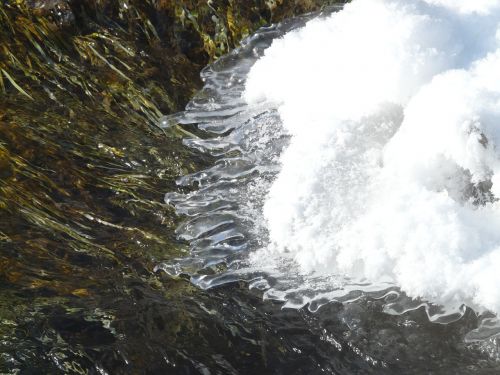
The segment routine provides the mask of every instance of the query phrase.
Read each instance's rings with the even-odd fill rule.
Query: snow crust
[[[313,19],[305,27],[277,39],[250,71],[244,97],[249,104],[272,103],[277,106],[284,126],[291,137],[290,144],[281,156],[281,170],[267,197],[264,212],[272,243],[271,251],[292,256],[304,272],[355,276],[373,281],[390,279],[411,296],[427,298],[440,303],[467,304],[500,312],[500,115],[500,2],[495,0],[354,0],[341,11],[323,19]]]

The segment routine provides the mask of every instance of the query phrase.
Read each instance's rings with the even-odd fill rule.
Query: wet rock
[[[59,27],[66,27],[72,25],[75,19],[74,15],[70,6],[67,0],[26,0],[27,7],[30,7],[37,16],[47,17],[47,19],[53,22]]]

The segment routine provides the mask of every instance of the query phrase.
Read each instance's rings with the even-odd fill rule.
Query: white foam
[[[500,60],[499,40],[500,1],[396,0],[356,0],[326,19],[318,19],[274,42],[249,73],[244,99],[253,105],[265,100],[278,106],[283,125],[292,137],[288,147],[281,156],[282,168],[268,195],[264,210],[274,251],[291,254],[304,271],[320,274],[346,274],[376,281],[391,279],[409,294],[446,304],[467,304],[500,312],[500,205],[496,200],[500,195]]]

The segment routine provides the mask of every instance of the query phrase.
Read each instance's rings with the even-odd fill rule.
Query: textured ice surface
[[[454,321],[464,313],[464,304],[479,310],[500,311],[500,202],[500,167],[498,146],[500,142],[500,1],[394,0],[355,0],[337,12],[329,12],[307,22],[305,18],[264,29],[245,41],[242,47],[208,67],[202,75],[206,85],[182,113],[164,119],[163,124],[195,124],[207,133],[206,139],[188,138],[185,144],[217,159],[211,168],[179,178],[178,182],[188,193],[168,193],[165,200],[187,219],[178,229],[178,236],[190,244],[190,256],[157,267],[173,274],[188,273],[195,284],[205,288],[241,279],[249,280],[251,286],[265,291],[265,297],[284,301],[289,308],[307,305],[312,311],[328,301],[350,301],[364,294],[387,300],[386,311],[396,315],[423,305],[431,319],[440,322]],[[485,338],[500,331],[498,321],[491,319],[470,337]]]
[[[326,19],[316,20],[276,41],[250,71],[244,98],[254,105],[263,101],[275,103],[285,128],[291,136],[290,144],[281,156],[281,171],[271,187],[264,208],[273,250],[289,253],[304,271],[325,274],[344,274],[373,281],[391,280],[409,295],[445,304],[467,304],[500,311],[500,243],[500,207],[496,197],[500,195],[500,170],[498,145],[500,141],[500,54],[498,50],[498,2],[357,0]]]

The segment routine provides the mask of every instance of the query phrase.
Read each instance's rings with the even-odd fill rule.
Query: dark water
[[[186,275],[173,276],[153,270],[159,263],[188,256],[188,244],[176,238],[175,229],[184,219],[163,201],[166,192],[186,193],[194,188],[178,186],[175,178],[213,166],[217,158],[183,145],[184,131],[177,127],[158,129],[160,114],[175,112],[194,92],[199,68],[172,44],[158,41],[163,28],[142,29],[148,9],[112,9],[113,17],[101,14],[84,2],[70,2],[50,13],[51,18],[34,18],[32,9],[12,2],[0,3],[0,66],[2,70],[0,116],[0,374],[349,374],[498,373],[500,366],[495,359],[496,343],[467,345],[463,335],[478,325],[478,317],[469,309],[459,321],[445,325],[430,323],[423,308],[396,317],[383,313],[383,301],[364,297],[350,304],[328,303],[312,314],[308,309],[282,309],[282,303],[262,300],[262,292],[251,290],[243,280],[204,290],[194,286]],[[213,136],[191,125],[184,129],[205,138]],[[196,45],[181,47],[194,50]]]

